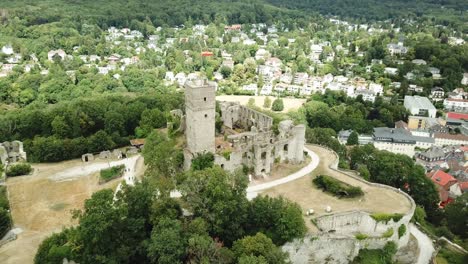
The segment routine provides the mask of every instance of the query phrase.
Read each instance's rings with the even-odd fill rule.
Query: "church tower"
[[[198,153],[210,152],[214,154],[215,152],[215,116],[216,112],[215,108],[216,104],[216,97],[215,84],[204,79],[197,79],[195,80],[188,80],[185,84],[185,96],[186,118],[185,134],[186,138],[185,161],[185,166],[188,170],[190,166],[192,158]]]

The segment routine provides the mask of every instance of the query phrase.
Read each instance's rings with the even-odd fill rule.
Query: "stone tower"
[[[186,126],[185,133],[187,146],[184,153],[185,155],[185,166],[188,170],[190,166],[192,158],[198,153],[208,152],[215,153],[215,119],[216,109],[215,111],[216,101],[215,84],[204,79],[197,79],[195,80],[190,80],[185,83]]]

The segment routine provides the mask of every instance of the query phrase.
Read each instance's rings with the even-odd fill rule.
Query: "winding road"
[[[418,229],[414,224],[410,223],[409,228],[411,234],[417,239],[418,243],[419,251],[419,255],[417,259],[417,263],[415,264],[426,264],[430,263],[433,254],[435,250],[432,242],[430,238]]]
[[[300,170],[294,173],[282,178],[268,182],[247,187],[247,195],[248,199],[252,199],[256,197],[258,193],[264,190],[289,182],[296,180],[307,175],[316,169],[319,163],[320,159],[316,153],[312,151],[305,147],[304,146],[304,151],[306,151],[311,158],[311,162]]]

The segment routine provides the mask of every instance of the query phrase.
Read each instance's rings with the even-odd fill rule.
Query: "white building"
[[[258,87],[256,83],[252,83],[254,84],[243,85],[242,88],[243,91],[251,92],[255,95],[257,95],[258,91]]]
[[[407,110],[413,115],[426,116],[434,118],[436,117],[436,111],[437,111],[433,104],[431,103],[427,97],[413,96],[405,96],[404,101],[404,105]]]
[[[464,85],[468,85],[468,73],[464,73],[463,79],[461,80],[461,84]]]
[[[390,75],[396,75],[398,73],[398,69],[397,68],[387,67],[384,69],[384,73]]]
[[[461,134],[438,133],[437,133],[434,135],[435,141],[435,145],[439,147],[454,145],[468,145],[468,136]]]
[[[453,111],[467,113],[468,111],[468,100],[463,99],[459,99],[447,98],[446,100],[445,98],[443,105],[444,105],[444,109],[449,111]]]
[[[1,52],[7,55],[11,55],[15,52],[14,51],[11,45],[5,45],[6,46],[3,46],[1,51],[3,51]]]
[[[67,54],[61,49],[57,50],[52,50],[48,52],[48,59],[49,61],[53,61],[53,58],[57,56],[61,59],[59,60],[64,60],[66,58]]]
[[[383,93],[383,86],[379,84],[375,83],[370,83],[369,86],[369,90],[373,92],[376,95],[382,95]]]
[[[273,91],[273,85],[271,84],[265,84],[262,88],[260,92],[260,95],[271,95]]]
[[[395,55],[405,54],[409,51],[408,50],[407,48],[403,46],[403,43],[400,43],[396,44],[388,44],[387,47],[388,50],[392,56]]]
[[[426,137],[413,136],[410,132],[405,129],[401,128],[394,128],[381,127],[377,128],[374,128],[373,139],[373,143],[376,148],[380,150],[385,150],[397,154],[402,154],[411,157],[415,156],[415,147],[424,148],[431,148],[434,144],[434,138]]]

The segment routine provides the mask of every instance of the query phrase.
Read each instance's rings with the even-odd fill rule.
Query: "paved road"
[[[420,231],[414,224],[410,223],[409,227],[410,231],[411,234],[417,239],[418,243],[419,251],[419,255],[417,259],[417,263],[415,264],[426,264],[430,263],[430,261],[435,250],[433,246],[432,241],[429,237]]]
[[[78,177],[85,176],[99,171],[107,168],[124,164],[126,168],[130,168],[134,169],[136,162],[141,155],[136,155],[131,157],[115,161],[107,162],[98,162],[84,163],[81,165],[66,169],[58,173],[51,175],[49,179],[57,181],[63,181],[72,180]]]
[[[310,150],[306,147],[303,148],[308,154],[311,158],[311,162],[300,170],[294,173],[282,178],[276,180],[261,184],[251,186],[247,188],[247,198],[251,199],[255,198],[258,194],[260,192],[267,189],[292,181],[296,180],[307,175],[317,168],[319,163],[320,159],[316,153]]]

